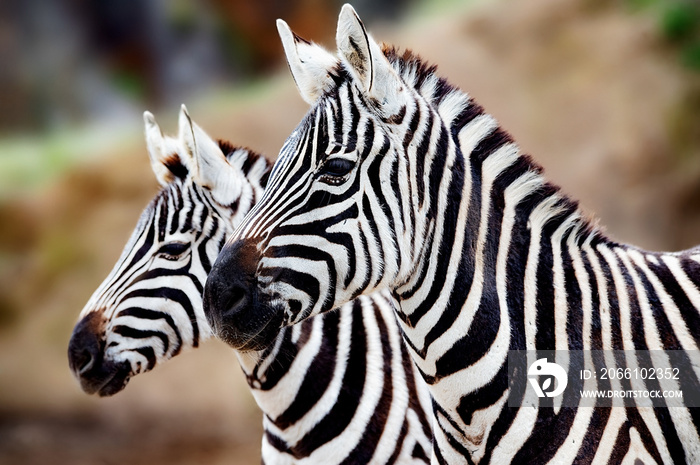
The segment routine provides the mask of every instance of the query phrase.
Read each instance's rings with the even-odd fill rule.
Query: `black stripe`
[[[544,226],[541,234],[539,259],[537,269],[536,298],[537,306],[536,325],[537,331],[535,345],[539,350],[555,350],[555,336],[554,293],[552,292],[554,280],[553,267],[553,253],[551,237],[568,215],[565,211],[548,221]]]
[[[440,427],[450,446],[465,458],[467,464],[474,465],[470,452],[461,441],[455,438],[445,430],[440,422],[436,420],[432,423],[434,428]],[[433,409],[435,418],[441,418],[451,424],[451,425],[455,430],[460,431],[459,427],[452,419],[446,411],[433,400]],[[435,453],[439,463],[447,463],[439,452],[434,440],[433,445],[433,452]]]
[[[430,150],[432,145],[432,130],[434,122],[434,114],[429,110],[426,114],[427,120],[423,123],[424,129],[420,140],[418,143],[415,154],[415,167],[416,171],[415,176],[416,180],[418,200],[417,204],[419,209],[422,209],[425,201],[426,193],[425,194],[424,177],[425,159],[427,154],[432,153]]]
[[[361,226],[359,232],[361,251],[363,260],[366,265],[365,277],[358,287],[358,293],[362,292],[366,289],[369,284],[371,278],[372,272],[373,262],[372,258],[369,253],[367,239],[366,235]]]
[[[544,463],[548,463],[554,456],[562,446],[570,431],[574,421],[577,410],[572,408],[562,408],[556,415],[553,408],[544,407],[538,409],[536,425],[532,433],[528,438],[523,446],[514,457],[512,463],[535,464]]]
[[[456,410],[456,412],[464,423],[468,425],[472,423],[473,414],[480,410],[484,409],[493,405],[501,399],[508,388],[508,371],[507,364],[503,363],[493,379],[486,384],[483,388],[476,392],[468,394],[462,396]]]
[[[623,427],[635,427],[647,451],[657,463],[663,463],[663,461],[657,447],[654,439],[646,424],[637,409],[633,408],[626,409],[628,421]],[[623,442],[625,441],[624,436],[622,446],[626,452],[629,447],[629,430],[627,430],[626,444]],[[615,449],[618,445],[616,441],[613,451],[617,451]]]
[[[353,310],[352,333],[350,349],[342,382],[343,389],[340,390],[335,403],[329,412],[318,422],[314,428],[298,442],[295,449],[303,456],[308,456],[313,450],[339,436],[347,428],[357,409],[365,387],[366,369],[366,361],[365,357],[367,344],[367,337],[361,314],[361,303],[355,300]]]
[[[331,312],[324,315],[321,347],[305,376],[298,393],[294,400],[282,414],[272,420],[280,429],[285,430],[296,423],[317,403],[328,388],[334,373],[337,360],[339,322],[340,312]],[[300,458],[306,455],[298,452],[295,457]],[[307,452],[313,451],[313,445],[306,445],[311,448]],[[268,384],[263,386],[268,389]]]
[[[484,113],[484,111],[482,107],[472,100],[450,123],[454,140],[458,140],[458,135],[460,131],[470,123],[478,116]]]
[[[179,216],[181,212],[182,205],[181,190],[171,187],[172,194],[169,196],[172,207],[165,210],[170,213],[170,226],[169,230],[167,234],[171,235],[175,233],[178,229],[179,223]],[[172,186],[176,186],[173,183]]]
[[[149,224],[143,244],[141,246],[135,254],[129,264],[125,267],[123,272],[119,276],[116,281],[121,281],[127,273],[132,271],[137,263],[150,251],[153,246],[156,232],[155,231],[155,222],[153,221],[155,213],[153,205],[149,205],[149,206],[143,215],[150,214]]]
[[[164,348],[162,353],[167,354],[170,346],[169,340],[166,334],[160,331],[148,330],[141,330],[127,326],[121,325],[116,325],[112,330],[113,333],[121,335],[121,336],[133,339],[147,339],[153,337],[160,339]]]
[[[579,448],[579,451],[574,461],[575,464],[586,465],[592,463],[594,457],[603,435],[606,425],[609,420],[611,412],[611,407],[596,407],[593,411],[586,433]]]
[[[153,348],[149,347],[141,347],[134,350],[143,356],[147,359],[147,364],[146,371],[153,369],[156,363],[156,357]]]
[[[381,214],[387,220],[390,237],[389,238],[388,247],[395,250],[398,246],[394,221],[391,210],[383,191],[380,177],[381,165],[389,150],[390,144],[387,137],[383,135],[383,144],[381,148],[367,168],[367,173],[374,195],[382,211],[372,215]],[[381,249],[381,257],[373,257],[384,262],[383,243],[387,238],[379,236],[377,231],[377,241]],[[363,199],[363,209],[367,210],[371,206],[368,202],[365,206],[366,195]],[[381,275],[377,277],[380,279]]]
[[[600,306],[600,300],[598,282],[589,259],[587,252],[581,250],[581,257],[585,269],[585,273],[588,278],[588,283],[590,288],[591,306],[591,328],[590,343],[592,348],[604,348],[602,337],[602,325],[600,315],[601,311]]]
[[[608,299],[610,324],[611,340],[612,347],[608,348],[614,350],[624,350],[620,317],[620,310],[615,283],[610,270],[610,266],[604,256],[596,250],[595,254],[601,268],[606,287],[605,291]]]
[[[418,392],[416,384],[414,371],[416,368],[406,348],[406,344],[402,343],[400,345],[402,360],[409,397],[409,409],[415,412],[420,422],[423,429],[423,433],[427,437],[432,437],[431,427],[432,419],[428,419],[418,397]],[[405,342],[406,338],[401,338]]]
[[[193,219],[195,211],[198,205],[202,205],[204,211],[202,213],[198,225],[198,230],[201,231],[205,220],[209,215],[205,205],[201,196],[197,189],[189,189],[190,201],[191,202],[190,207],[186,213],[184,222],[179,232],[187,232],[193,230]]]
[[[122,302],[135,297],[158,298],[164,298],[179,303],[186,312],[192,325],[194,346],[198,345],[199,337],[199,330],[194,309],[188,295],[183,291],[179,289],[160,287],[161,288],[145,289],[136,289],[131,291],[122,298]]]
[[[264,372],[260,372],[260,364],[265,362],[267,356],[261,356],[260,360],[254,369],[252,375],[248,377],[248,381],[251,388],[266,391],[275,387],[290,372],[290,368],[299,351],[306,343],[311,334],[313,323],[312,318],[299,323],[301,334],[297,343],[292,343],[291,336],[291,328],[287,327],[283,328],[277,340],[282,339],[279,350],[275,356],[274,361],[268,365]],[[316,362],[312,362],[309,369],[309,373],[316,371]],[[309,391],[302,389],[301,392],[308,397]],[[289,422],[290,418],[286,416],[284,421]],[[327,324],[326,320],[322,319],[324,326]],[[331,374],[333,370],[329,368],[330,372],[325,374]],[[331,331],[323,328],[322,331]],[[302,414],[307,412],[302,409]],[[273,344],[268,350],[272,350]],[[284,415],[295,415],[285,413]]]
[[[694,306],[673,275],[663,261],[659,260],[658,265],[648,261],[646,263],[649,269],[657,276],[664,288],[679,310],[682,317],[689,332],[692,336],[696,343],[700,342],[700,314]],[[694,260],[683,259],[681,262],[685,261],[694,263]],[[658,255],[657,258],[662,258]]]
[[[120,310],[116,317],[131,316],[138,319],[157,320],[163,319],[172,329],[176,335],[177,339],[176,348],[171,356],[177,355],[180,351],[182,344],[182,337],[180,332],[173,319],[171,314],[164,312],[135,307]],[[167,343],[163,345],[167,347]]]
[[[377,256],[367,255],[366,260],[371,263],[376,262],[377,263],[376,267],[381,271],[385,262],[382,237],[379,232],[369,200],[366,193],[364,193],[362,199],[362,213],[367,219],[367,223],[370,229],[370,234],[369,239],[377,248]],[[383,277],[381,272],[377,274],[377,282]],[[372,269],[376,268],[373,264]],[[369,274],[369,278],[371,279],[371,274]],[[376,283],[372,283],[373,287]]]
[[[567,314],[566,322],[567,344],[570,351],[584,351],[582,330],[583,326],[583,309],[582,296],[579,284],[568,248],[567,242],[571,234],[574,234],[576,230],[570,230],[562,236],[561,245],[561,260],[565,283]]]
[[[157,225],[158,241],[163,243],[167,229],[168,215],[167,200],[158,203],[156,210]]]
[[[373,310],[379,332],[383,361],[383,385],[378,403],[361,439],[351,453],[341,463],[352,464],[369,463],[375,451],[382,436],[381,432],[385,429],[393,398],[392,346],[389,340],[387,327],[378,308],[374,306]],[[401,449],[405,435],[405,425],[395,445],[394,455]],[[361,311],[361,307],[357,301],[354,320],[360,319],[364,322],[364,316]],[[372,354],[367,353],[367,359]]]

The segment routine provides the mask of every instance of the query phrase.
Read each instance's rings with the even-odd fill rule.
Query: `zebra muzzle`
[[[105,342],[103,336],[103,323],[100,312],[91,312],[84,317],[75,327],[68,346],[68,353],[69,365],[71,370],[80,383],[82,390],[89,394],[97,394],[101,396],[110,396],[122,390],[126,385],[131,375],[131,365],[127,362],[116,363],[104,359]]]
[[[244,245],[240,240],[224,247],[213,266],[206,282],[204,293],[204,312],[216,336],[237,350],[257,350],[264,349],[274,340],[282,326],[282,313],[266,305],[261,304],[256,285],[255,269],[257,264],[255,247],[251,245]]]

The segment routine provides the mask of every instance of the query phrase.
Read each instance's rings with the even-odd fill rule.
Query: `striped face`
[[[146,113],[146,136],[154,171],[163,187],[146,208],[114,268],[86,305],[74,330],[69,347],[69,359],[71,368],[86,392],[111,395],[121,390],[133,375],[153,369],[157,364],[178,354],[184,349],[198,346],[200,340],[210,337],[211,331],[202,310],[202,294],[205,280],[212,264],[227,236],[250,208],[262,189],[261,183],[269,168],[264,158],[243,149],[234,149],[225,143],[217,144],[192,122],[183,109],[180,125],[180,138],[164,137],[150,115]]]
[[[409,173],[423,168],[410,166],[404,150],[420,150],[419,144],[431,142],[438,130],[425,129],[415,135],[418,121],[406,115],[420,115],[419,105],[429,114],[425,101],[390,63],[399,61],[390,50],[385,55],[367,33],[351,7],[345,7],[341,13],[338,29],[339,61],[320,48],[293,35],[283,22],[278,24],[290,67],[302,95],[315,105],[283,146],[263,198],[224,247],[208,279],[205,294],[205,310],[218,336],[238,349],[259,348],[269,344],[280,327],[335,308],[362,294],[370,293],[408,276],[423,245],[419,240],[425,233],[407,230],[417,203],[432,195],[415,182],[409,183]]]

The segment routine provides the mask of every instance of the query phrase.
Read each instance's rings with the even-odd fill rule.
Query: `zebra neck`
[[[541,168],[520,151],[509,135],[477,105],[471,102],[453,121],[444,123],[442,133],[431,146],[436,150],[423,154],[432,170],[441,170],[441,175],[427,171],[424,176],[430,180],[429,191],[435,194],[422,205],[413,206],[417,223],[415,231],[427,231],[426,236],[417,238],[425,246],[418,255],[413,275],[394,291],[399,307],[398,313],[409,343],[420,357],[433,362],[422,368],[430,375],[439,371],[436,358],[459,352],[474,354],[475,359],[484,355],[494,343],[505,349],[525,349],[525,328],[534,325],[524,310],[527,286],[535,286],[539,291],[534,298],[541,299],[562,283],[562,276],[575,272],[567,251],[570,246],[578,247],[585,239],[603,241],[602,236],[592,229],[577,205],[544,179]],[[451,132],[451,140],[438,142]]]

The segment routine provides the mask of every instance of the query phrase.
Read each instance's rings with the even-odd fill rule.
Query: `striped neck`
[[[408,173],[408,179],[427,179],[425,186],[417,182],[417,192],[408,192],[406,198],[413,199],[412,212],[415,219],[410,247],[413,257],[410,275],[403,276],[393,290],[400,307],[398,311],[409,343],[421,359],[435,361],[436,356],[428,353],[450,345],[455,353],[462,351],[480,359],[494,344],[504,350],[526,348],[526,332],[534,325],[528,323],[522,302],[513,297],[522,295],[525,278],[542,289],[554,289],[563,275],[574,272],[571,259],[564,260],[565,268],[554,274],[543,272],[547,265],[536,260],[537,250],[549,260],[549,267],[565,252],[566,244],[596,244],[609,241],[596,230],[574,202],[542,177],[542,168],[520,150],[513,140],[481,106],[434,74],[434,68],[430,68],[408,53],[398,58],[394,50],[385,50],[387,56],[405,81],[413,86],[420,95],[417,99],[414,119],[402,122],[406,129],[404,151],[409,157],[416,156],[407,165],[413,167],[429,167],[423,172]],[[475,330],[460,330],[459,334],[472,334],[455,345],[446,331],[457,322],[460,328],[470,327]],[[548,341],[543,331],[536,340],[539,348],[553,348],[554,340]],[[427,378],[442,371],[430,364],[425,368]],[[408,148],[417,145],[430,147],[423,153]],[[518,279],[506,278],[516,274]]]

